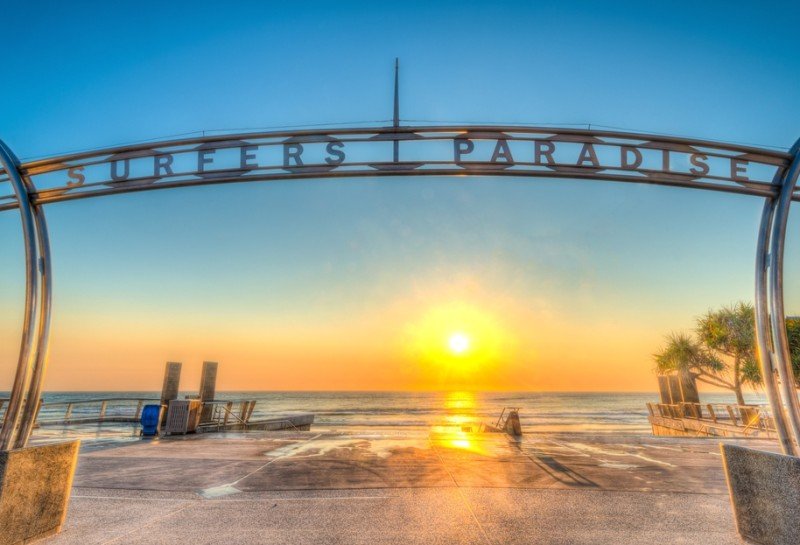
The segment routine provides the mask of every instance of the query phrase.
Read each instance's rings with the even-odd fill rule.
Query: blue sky
[[[315,354],[293,364],[290,355],[304,351],[303,339],[325,339],[334,360],[347,359],[364,335],[381,339],[364,359],[392,361],[397,338],[414,311],[395,309],[412,300],[421,310],[457,299],[490,308],[502,299],[516,302],[485,311],[508,315],[531,373],[521,383],[528,388],[588,389],[594,378],[559,380],[559,365],[637,374],[630,389],[649,386],[650,358],[664,332],[691,326],[692,318],[708,308],[751,297],[754,242],[761,202],[754,198],[657,187],[561,180],[486,179],[395,179],[207,187],[62,203],[49,207],[57,292],[49,387],[73,388],[83,376],[96,376],[96,387],[157,387],[162,361],[216,359],[244,370],[270,362],[256,387],[298,387],[300,379],[286,379],[291,368],[313,371]],[[391,117],[392,60],[401,57],[401,116],[404,120],[585,124],[789,148],[800,133],[800,63],[793,24],[800,10],[795,3],[703,2],[590,2],[218,3],[81,3],[66,5],[30,2],[4,5],[6,57],[0,96],[0,135],[22,159],[207,130],[384,121]],[[9,380],[16,349],[22,277],[17,216],[0,214],[3,282],[0,288],[0,390]],[[790,224],[787,264],[788,310],[799,313],[797,223]],[[366,326],[381,316],[394,325],[377,332]],[[386,386],[379,376],[367,385]]]

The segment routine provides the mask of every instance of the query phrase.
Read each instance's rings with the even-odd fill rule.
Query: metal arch
[[[789,168],[785,171],[779,196],[773,203],[774,209],[769,239],[769,254],[768,259],[769,275],[768,292],[770,315],[770,327],[773,343],[773,352],[772,357],[780,379],[780,387],[782,402],[780,409],[785,409],[795,442],[800,446],[800,404],[795,388],[795,378],[792,367],[786,329],[784,303],[783,280],[783,264],[786,230],[792,197],[800,171],[800,140],[792,147],[793,160]]]
[[[6,171],[0,182],[10,181],[14,196],[0,196],[0,211],[18,207],[21,215],[26,257],[26,299],[20,355],[4,426],[0,432],[0,450],[24,446],[35,421],[47,359],[52,287],[49,242],[42,204],[151,189],[235,182],[317,178],[352,178],[368,176],[453,175],[492,175],[598,179],[704,189],[766,197],[758,238],[755,287],[756,331],[759,358],[781,446],[787,453],[796,454],[800,445],[800,404],[796,395],[786,336],[783,299],[783,254],[790,201],[800,199],[795,189],[800,168],[800,140],[790,153],[719,142],[627,132],[516,126],[437,126],[399,127],[397,123],[390,127],[382,127],[252,133],[203,137],[125,146],[61,156],[21,164],[7,146],[0,140],[0,165]],[[250,173],[232,169],[207,176],[192,172],[166,176],[146,176],[118,182],[116,178],[78,187],[83,183],[42,190],[32,178],[36,175],[90,168],[124,157],[154,157],[168,148],[170,153],[184,153],[207,146],[214,149],[254,144],[260,140],[266,146],[292,141],[313,142],[336,135],[347,142],[390,141],[395,151],[402,141],[454,139],[460,137],[480,139],[503,138],[530,141],[541,138],[555,142],[592,143],[599,145],[634,146],[668,153],[697,153],[719,158],[738,157],[777,168],[773,181],[743,181],[734,176],[696,176],[669,171],[640,169],[637,177],[610,167],[560,166],[547,170],[513,170],[493,162],[436,160],[398,162],[396,150],[391,161],[348,163],[345,170],[318,164],[288,168],[272,165]],[[534,163],[516,162],[516,166],[530,168]],[[39,309],[35,333],[32,325]],[[781,383],[778,388],[776,371]]]
[[[0,164],[6,172],[17,198],[21,218],[25,255],[25,265],[26,282],[23,324],[21,343],[16,372],[2,429],[0,431],[0,451],[9,450],[16,442],[18,428],[25,399],[24,391],[27,385],[34,356],[33,352],[34,338],[32,327],[36,312],[38,276],[37,267],[37,238],[36,221],[28,190],[19,173],[19,162],[4,142],[0,141]]]

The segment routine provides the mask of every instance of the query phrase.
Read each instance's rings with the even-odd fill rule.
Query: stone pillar
[[[58,533],[65,520],[79,448],[79,440],[69,442],[43,445],[0,452],[0,545],[22,545]]]
[[[177,399],[179,390],[180,377],[182,365],[180,362],[167,362],[166,364],[161,396],[161,405],[169,406],[169,401]],[[162,424],[165,423],[168,410],[164,410],[162,417]]]
[[[215,396],[216,383],[218,364],[217,362],[204,361],[203,363],[200,386],[199,393],[201,403],[214,400]],[[200,422],[206,422],[211,420],[213,406],[204,404],[201,416]]]
[[[723,443],[721,447],[725,472],[736,524],[741,536],[755,543],[766,545],[797,545],[800,541],[800,458]]]

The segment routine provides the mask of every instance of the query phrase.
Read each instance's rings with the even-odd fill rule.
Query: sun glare
[[[489,310],[464,301],[451,301],[432,306],[415,320],[408,323],[402,337],[405,349],[411,362],[420,369],[428,384],[443,388],[460,390],[485,387],[495,378],[497,366],[513,358],[514,339],[509,330]]]
[[[457,332],[452,334],[451,334],[448,340],[448,344],[451,352],[454,354],[459,355],[465,353],[469,348],[470,344],[470,340],[468,336],[463,333]]]

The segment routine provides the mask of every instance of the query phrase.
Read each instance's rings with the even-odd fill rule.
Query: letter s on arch
[[[344,143],[339,140],[332,140],[326,144],[326,153],[329,155],[325,158],[325,162],[330,165],[339,165],[343,163],[345,159],[345,154],[342,148],[344,148]]]
[[[67,183],[67,186],[71,187],[75,187],[83,185],[85,181],[85,174],[82,173],[85,167],[81,166],[74,167],[69,167],[67,174],[70,179]]]
[[[690,162],[694,167],[689,169],[690,173],[699,176],[706,176],[709,172],[709,166],[706,162],[708,159],[707,155],[703,154],[695,153],[690,155]]]

